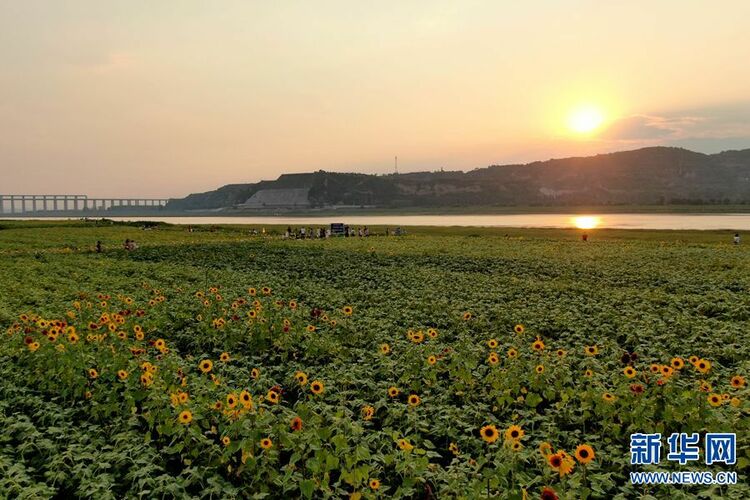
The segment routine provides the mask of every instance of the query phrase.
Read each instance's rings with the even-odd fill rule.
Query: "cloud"
[[[612,123],[601,135],[602,139],[621,141],[662,140],[681,137],[687,131],[701,123],[704,119],[700,117],[672,117],[641,115],[635,115],[623,118]]]
[[[662,114],[640,114],[628,116],[614,121],[600,134],[599,139],[608,143],[613,147],[630,146],[669,145],[693,148],[705,152],[713,152],[733,148],[750,148],[750,102],[736,102],[685,110],[679,110]]]

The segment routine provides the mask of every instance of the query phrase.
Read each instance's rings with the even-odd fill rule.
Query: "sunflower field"
[[[575,231],[414,228],[407,236],[285,241],[271,225],[261,237],[240,226],[187,229],[163,224],[145,231],[134,224],[74,222],[44,223],[0,222],[0,497],[5,498],[693,498],[748,498],[750,461],[748,373],[750,369],[750,248],[731,245],[723,233],[697,232],[597,231],[585,244]],[[737,461],[734,465],[662,462],[658,467],[630,465],[631,433],[726,432],[737,434]],[[630,484],[630,471],[736,471],[737,485],[647,486]],[[139,241],[135,252],[121,248],[125,237]]]

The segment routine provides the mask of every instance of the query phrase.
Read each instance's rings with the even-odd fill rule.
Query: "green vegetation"
[[[258,498],[321,497],[480,498],[536,498],[549,486],[562,498],[747,497],[750,456],[747,374],[750,370],[750,246],[733,246],[725,232],[593,231],[585,244],[576,230],[412,228],[407,236],[284,241],[271,229],[267,237],[251,236],[243,226],[186,228],[161,224],[145,232],[136,224],[57,222],[0,222],[0,426],[0,497],[171,497]],[[738,486],[630,486],[628,471],[653,469],[629,465],[629,434],[636,432],[724,432],[738,433],[738,462],[735,466],[671,463],[662,458],[661,470],[738,471]],[[121,247],[125,238],[135,239],[141,247],[130,253]],[[594,453],[593,461],[574,454],[587,444]],[[95,241],[103,241],[104,253],[94,253]],[[554,455],[563,462],[556,470],[549,464]]]

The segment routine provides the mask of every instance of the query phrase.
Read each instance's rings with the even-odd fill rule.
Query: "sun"
[[[590,134],[600,127],[604,121],[604,116],[600,109],[594,106],[585,106],[576,109],[568,116],[568,126],[571,131],[580,134]]]
[[[579,229],[593,229],[600,225],[601,221],[600,217],[594,216],[578,216],[571,219],[572,223]]]

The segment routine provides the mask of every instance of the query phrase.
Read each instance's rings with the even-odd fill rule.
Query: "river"
[[[456,226],[502,227],[556,228],[589,227],[628,229],[714,230],[741,230],[750,231],[750,214],[651,214],[645,213],[579,214],[569,213],[565,214],[434,215],[364,215],[360,216],[346,215],[330,215],[319,217],[290,217],[284,216],[238,217],[109,217],[113,220],[124,221],[161,221],[174,224],[196,225],[243,224],[258,226],[278,224],[279,225],[302,226],[324,225],[334,222],[340,222],[353,226]],[[50,218],[32,218],[36,220],[50,220]],[[59,220],[68,220],[64,218],[55,218]]]

